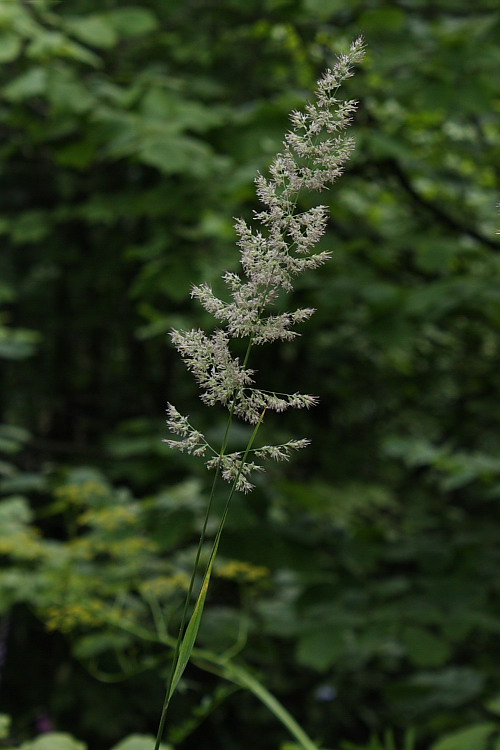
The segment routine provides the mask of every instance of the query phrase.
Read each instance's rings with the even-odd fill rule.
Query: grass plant
[[[192,294],[220,325],[212,333],[201,330],[173,331],[172,341],[200,387],[202,401],[209,406],[222,405],[229,411],[221,445],[217,448],[172,405],[168,405],[167,427],[180,438],[166,441],[171,448],[201,457],[214,474],[203,526],[182,614],[154,750],[159,749],[164,732],[169,705],[186,667],[193,654],[220,540],[234,493],[252,491],[254,473],[264,471],[263,460],[288,461],[293,453],[309,444],[307,438],[293,439],[281,444],[255,447],[257,437],[267,411],[281,412],[289,408],[308,408],[316,404],[316,397],[297,392],[283,393],[256,387],[253,370],[248,367],[253,347],[270,342],[293,340],[298,334],[294,326],[307,320],[315,311],[311,307],[276,313],[272,310],[293,287],[294,279],[300,274],[319,267],[330,258],[330,252],[313,250],[325,231],[329,212],[327,206],[319,205],[304,211],[297,211],[298,197],[305,191],[320,191],[333,183],[341,174],[354,146],[353,139],[344,133],[356,109],[356,101],[337,98],[339,88],[353,73],[353,66],[361,61],[364,54],[363,40],[359,37],[345,54],[341,54],[317,82],[314,100],[304,110],[291,112],[292,129],[285,136],[282,150],[271,163],[268,178],[260,174],[255,179],[257,195],[264,208],[254,215],[255,227],[238,218],[235,225],[241,254],[241,273],[226,272],[223,277],[228,293],[227,300],[217,297],[208,283],[193,287]],[[190,612],[209,520],[212,514],[215,491],[220,479],[228,482],[230,486],[193,608]],[[315,745],[276,701],[266,693],[264,702],[282,719],[305,750],[314,750]],[[243,420],[252,426],[246,446],[237,452],[227,452],[234,420]],[[242,361],[232,353],[232,339],[246,340],[246,349]],[[255,686],[248,675],[242,683],[255,692]]]

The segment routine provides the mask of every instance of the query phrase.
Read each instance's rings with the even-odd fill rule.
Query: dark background
[[[155,733],[170,651],[158,641],[158,609],[173,634],[205,506],[208,476],[201,462],[172,452],[163,444],[165,404],[170,401],[217,440],[224,414],[204,407],[167,335],[170,328],[211,327],[209,318],[189,297],[191,285],[239,267],[232,216],[250,217],[255,203],[253,179],[280,147],[289,111],[303,105],[322,69],[360,33],[367,39],[368,59],[342,92],[361,101],[353,130],[358,147],[338,185],[320,199],[333,207],[324,247],[334,250],[330,264],[302,278],[286,304],[318,307],[298,342],[262,348],[254,363],[271,388],[318,394],[322,403],[312,412],[289,413],[268,419],[266,441],[308,436],[313,444],[291,464],[269,468],[253,494],[234,501],[199,643],[216,655],[238,642],[234,660],[257,676],[323,748],[408,750],[413,729],[418,749],[487,750],[500,747],[499,603],[500,393],[500,262],[498,242],[500,12],[496,0],[259,0],[151,0],[129,5],[114,0],[0,1],[0,341],[2,410],[0,432],[0,514],[1,710],[13,717],[9,746],[53,727],[88,743],[90,750],[107,750],[129,733]],[[249,691],[234,692],[202,662],[188,668],[170,720],[169,738],[176,747],[289,749],[287,729]]]

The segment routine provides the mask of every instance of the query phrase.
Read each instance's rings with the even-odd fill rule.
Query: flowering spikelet
[[[228,290],[229,301],[219,299],[207,283],[193,287],[192,294],[217,321],[220,327],[209,335],[200,330],[173,331],[172,340],[202,390],[201,398],[208,405],[220,403],[227,407],[231,415],[253,424],[261,423],[265,410],[283,411],[288,408],[308,408],[316,403],[316,397],[297,393],[285,394],[254,388],[253,370],[245,368],[251,346],[279,340],[290,340],[299,335],[293,328],[313,315],[314,310],[308,307],[274,315],[269,310],[283,291],[291,291],[296,275],[320,266],[330,257],[330,253],[312,251],[326,230],[328,207],[320,205],[301,212],[295,211],[299,193],[304,190],[322,190],[338,178],[354,147],[353,140],[344,134],[356,109],[356,101],[337,99],[337,92],[342,83],[353,74],[353,65],[361,61],[364,53],[363,43],[360,37],[345,55],[340,55],[331,69],[327,69],[316,85],[315,100],[306,105],[305,110],[291,113],[292,130],[285,135],[282,151],[276,155],[269,169],[269,176],[258,175],[255,180],[257,196],[265,208],[253,215],[261,229],[249,226],[243,219],[236,219],[235,229],[241,254],[241,274],[227,272],[222,276]],[[207,461],[207,468],[218,468],[223,478],[245,493],[254,487],[248,479],[252,472],[264,470],[253,459],[288,460],[292,451],[307,446],[308,440],[293,440],[281,445],[267,446],[244,453],[218,454],[208,444],[205,437],[170,405],[167,423],[171,431],[182,437],[177,441],[166,441],[170,446],[195,455],[204,455],[208,448],[214,456]],[[234,338],[246,338],[249,343],[243,364],[231,354],[230,341]]]
[[[168,404],[167,413],[167,426],[171,432],[182,437],[182,440],[164,440],[170,447],[175,448],[183,452],[199,456],[203,456],[209,446],[202,433],[194,429],[189,422],[187,417],[181,415],[173,405]]]

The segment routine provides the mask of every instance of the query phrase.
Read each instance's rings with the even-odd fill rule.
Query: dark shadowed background
[[[94,750],[106,750],[130,733],[155,733],[171,651],[156,641],[162,627],[174,633],[205,505],[208,476],[202,462],[168,451],[164,409],[170,400],[213,436],[221,431],[221,413],[204,407],[167,335],[172,327],[210,327],[208,315],[189,298],[190,286],[239,267],[232,216],[251,218],[255,203],[253,179],[280,147],[290,110],[303,106],[320,71],[360,33],[367,39],[368,60],[342,92],[361,101],[353,130],[358,146],[342,180],[320,200],[333,208],[324,247],[334,250],[330,264],[302,278],[288,305],[319,308],[296,342],[262,348],[254,364],[273,389],[319,394],[321,405],[311,412],[289,413],[268,419],[267,441],[309,436],[313,444],[291,464],[270,468],[251,495],[236,499],[227,527],[199,644],[217,655],[228,649],[279,698],[322,748],[361,750],[402,750],[413,727],[419,750],[487,750],[500,747],[500,508],[500,249],[497,242],[500,144],[499,117],[500,13],[497,0],[141,0],[133,4],[112,0],[0,0],[0,388],[0,596],[1,710],[13,718],[7,747],[54,729],[69,732]],[[255,696],[224,682],[202,661],[188,668],[170,720],[169,741],[187,750],[292,749],[286,729]]]

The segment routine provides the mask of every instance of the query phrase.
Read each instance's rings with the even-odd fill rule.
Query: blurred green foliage
[[[76,740],[67,733],[55,732],[50,731],[38,736],[35,740],[24,742],[21,746],[17,746],[21,750],[87,750],[87,744]],[[154,742],[153,736],[139,735],[132,735],[112,747],[111,750],[149,750]],[[0,740],[7,741],[10,725],[10,718],[4,714],[0,714]],[[168,750],[167,745],[161,744],[161,750]],[[12,747],[5,750],[15,750]],[[3,743],[1,747],[6,747]]]
[[[284,747],[287,732],[255,696],[222,680],[210,655],[223,655],[269,688],[323,747],[404,748],[406,729],[417,727],[415,747],[437,750],[489,750],[500,747],[498,649],[500,628],[498,539],[500,484],[500,254],[496,237],[500,152],[498,87],[500,14],[496,0],[218,0],[143,0],[134,4],[74,0],[0,1],[0,235],[0,341],[2,405],[0,433],[0,591],[3,707],[14,718],[10,742],[40,749],[44,740],[31,741],[40,714],[97,750],[107,750],[129,733],[154,734],[170,652],[164,634],[174,632],[206,498],[204,470],[190,457],[171,455],[163,444],[162,411],[170,398],[213,435],[220,429],[217,418],[203,409],[165,335],[171,327],[207,326],[206,314],[189,301],[190,285],[237,266],[231,216],[252,216],[254,174],[265,167],[282,140],[288,110],[301,106],[329,57],[363,32],[370,57],[347,91],[362,103],[354,126],[358,149],[344,178],[322,201],[332,205],[332,224],[324,245],[335,250],[331,265],[303,279],[291,302],[319,308],[297,343],[263,351],[255,363],[276,391],[293,385],[322,399],[317,411],[270,421],[271,438],[311,436],[314,446],[283,474],[272,472],[251,497],[237,499],[221,549],[222,557],[200,637],[201,656],[186,674],[168,737],[173,745],[234,750],[244,737],[264,750]]]

